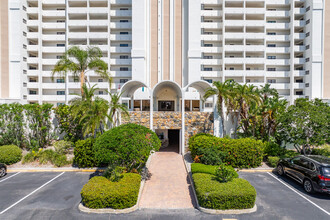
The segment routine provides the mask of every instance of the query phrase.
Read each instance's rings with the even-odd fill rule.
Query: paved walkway
[[[140,202],[140,208],[168,209],[178,209],[193,208],[193,197],[191,191],[192,190],[189,183],[188,178],[182,157],[180,154],[173,152],[156,152],[153,156],[150,165],[149,170],[152,175],[150,179],[146,181],[145,185]]]

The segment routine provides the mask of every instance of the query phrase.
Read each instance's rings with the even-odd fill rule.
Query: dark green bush
[[[236,178],[229,182],[221,183],[216,180],[214,175],[207,174],[201,173],[196,173],[192,175],[195,186],[197,196],[200,206],[205,208],[225,210],[230,209],[244,209],[253,208],[255,203],[257,193],[255,189],[247,180]]]
[[[151,150],[159,150],[161,143],[159,139],[155,133],[149,129],[143,126],[134,124],[126,124],[112,129],[106,132],[102,136],[98,137],[94,145],[95,153],[95,157],[99,164],[106,164],[112,167],[120,166],[126,168],[128,172],[134,169],[140,171],[145,164],[149,156]]]
[[[228,165],[235,167],[243,167],[247,168],[260,166],[263,158],[263,146],[264,148],[263,142],[248,138],[237,139],[221,138],[215,137],[211,135],[199,135],[196,137],[193,136],[193,140],[189,142],[189,149],[191,152],[193,158],[200,155],[197,153],[202,151],[201,149],[212,148],[220,155],[222,155],[224,151],[227,154],[222,162]]]
[[[139,174],[129,173],[125,173],[121,179],[117,182],[112,182],[106,178],[101,176],[93,177],[87,184],[83,186],[81,193],[82,201],[85,206],[89,208],[95,209],[104,208],[123,209],[128,208],[133,206],[137,203],[138,195],[140,187],[141,177]]]
[[[75,143],[74,154],[74,158],[73,162],[80,167],[93,167],[97,166],[96,159],[95,161],[94,147],[95,139],[91,138],[89,138],[85,140],[80,140]]]
[[[267,156],[283,156],[286,152],[286,151],[285,147],[281,147],[281,146],[275,143],[271,142],[266,142],[265,144],[264,151],[264,155]]]
[[[321,155],[325,156],[330,157],[330,145],[325,145],[318,148],[315,148],[313,149],[311,154],[314,155]]]
[[[216,171],[219,167],[219,166],[203,165],[205,164],[198,163],[194,163],[192,164],[191,165],[191,172],[194,173],[204,173],[209,174],[216,175]],[[230,167],[229,169],[233,170],[234,178],[238,178],[238,174],[231,166],[227,166],[225,167]]]
[[[272,167],[276,167],[278,162],[280,159],[280,157],[274,156],[268,156],[267,161],[269,166]]]
[[[0,146],[0,163],[3,163],[9,165],[19,162],[22,158],[22,150],[18,147],[14,145],[3,145],[5,146]]]
[[[197,150],[197,154],[200,155],[198,158],[200,161],[202,163],[206,165],[220,165],[226,156],[228,156],[228,153],[223,151],[219,151],[215,148],[211,147],[212,148],[200,148]]]

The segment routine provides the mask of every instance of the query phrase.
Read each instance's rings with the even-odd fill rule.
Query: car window
[[[310,164],[308,163],[311,163],[307,160],[302,158],[300,160],[300,166],[301,166],[307,169],[310,169]]]
[[[310,163],[310,168],[311,170],[315,170],[316,168],[315,164],[311,162]]]
[[[294,158],[293,157],[292,162],[293,164],[301,166],[299,165],[301,165],[300,160],[300,158],[298,157]]]

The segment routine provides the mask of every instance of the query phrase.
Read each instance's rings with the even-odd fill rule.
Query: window
[[[23,87],[27,87],[27,83],[24,82],[23,85]]]
[[[246,82],[249,83],[252,81],[250,79],[246,79]]]
[[[30,82],[36,82],[38,81],[34,78],[30,78],[29,81]]]
[[[267,21],[267,23],[276,23],[276,21]]]
[[[267,82],[270,83],[276,83],[276,79],[268,79]]]
[[[61,59],[65,57],[63,56],[59,55],[55,57],[58,59]]]
[[[235,70],[235,68],[234,67],[230,67],[229,70]]]
[[[305,75],[309,75],[310,71],[308,69],[305,73]]]
[[[302,158],[301,157],[300,163],[301,165],[299,166],[305,167],[303,168],[309,169],[310,167],[309,161]]]
[[[120,47],[128,47],[128,44],[120,44]]]
[[[128,55],[120,55],[120,59],[129,59]]]
[[[309,87],[309,83],[307,83],[306,82],[305,87]]]
[[[120,71],[128,71],[128,67],[120,67]]]
[[[205,103],[205,108],[212,108],[213,107],[213,103]]]
[[[23,23],[26,24],[27,23],[26,19],[23,19]]]
[[[204,32],[205,35],[212,35],[214,33],[212,32]]]
[[[268,44],[267,47],[276,47],[276,44]]]
[[[299,165],[301,165],[300,158],[298,157],[294,158],[290,161],[294,164],[297,165],[301,166]]]
[[[23,5],[23,10],[26,11],[26,7],[24,6]]]
[[[276,56],[267,56],[267,59],[276,59]]]
[[[123,84],[127,82],[129,80],[127,79],[120,79],[120,83]]]
[[[310,6],[309,5],[306,9],[306,13],[307,12],[310,10]]]
[[[98,91],[99,95],[103,95],[104,94],[103,91],[99,91],[99,93]]]
[[[308,62],[310,61],[310,58],[306,58],[305,61]]]
[[[65,44],[58,44],[55,46],[60,47],[65,47]]]
[[[306,35],[306,37],[309,37],[310,36],[310,32],[307,32]]]
[[[204,56],[203,59],[213,59],[213,56]]]
[[[27,58],[25,57],[23,57],[23,61],[26,62],[27,60]]]
[[[174,111],[174,101],[158,101],[158,110],[161,111]]]
[[[213,68],[211,67],[205,67],[204,66],[203,71],[213,71]]]
[[[128,10],[128,8],[120,8],[120,10]]]
[[[310,170],[315,170],[316,168],[315,164],[311,162],[310,162],[309,166]]]
[[[64,83],[65,82],[64,79],[57,79],[56,82],[59,83]]]
[[[23,36],[27,36],[27,33],[25,32],[23,32]]]
[[[303,95],[303,91],[296,91],[295,95]]]
[[[306,48],[306,50],[310,49],[310,45],[307,45]]]
[[[204,47],[213,47],[213,44],[204,44]]]
[[[126,32],[120,32],[120,35],[128,35],[130,33]]]
[[[65,32],[57,32],[57,35],[65,35]]]
[[[276,68],[267,68],[267,71],[276,71]]]
[[[23,49],[27,49],[27,45],[23,44]]]
[[[103,82],[103,79],[98,79],[98,82]]]
[[[126,20],[120,20],[120,23],[128,23],[130,21]]]
[[[57,20],[57,23],[65,23],[65,20]]]
[[[32,95],[37,95],[37,91],[33,90],[29,90],[29,94]]]
[[[23,74],[27,74],[27,70],[23,70]]]
[[[214,81],[211,79],[205,79],[203,80],[209,83],[212,83]]]
[[[268,32],[267,35],[276,35],[276,33],[274,32]]]
[[[309,18],[306,22],[306,24],[309,24],[310,23],[310,19]]]
[[[246,70],[251,70],[251,68],[249,67],[247,67]]]
[[[65,95],[65,91],[57,91],[57,95]]]

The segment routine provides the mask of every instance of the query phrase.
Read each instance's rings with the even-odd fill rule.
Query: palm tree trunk
[[[81,71],[80,78],[81,95],[85,94],[84,93],[83,88],[84,83],[85,85],[85,75],[84,71]]]

